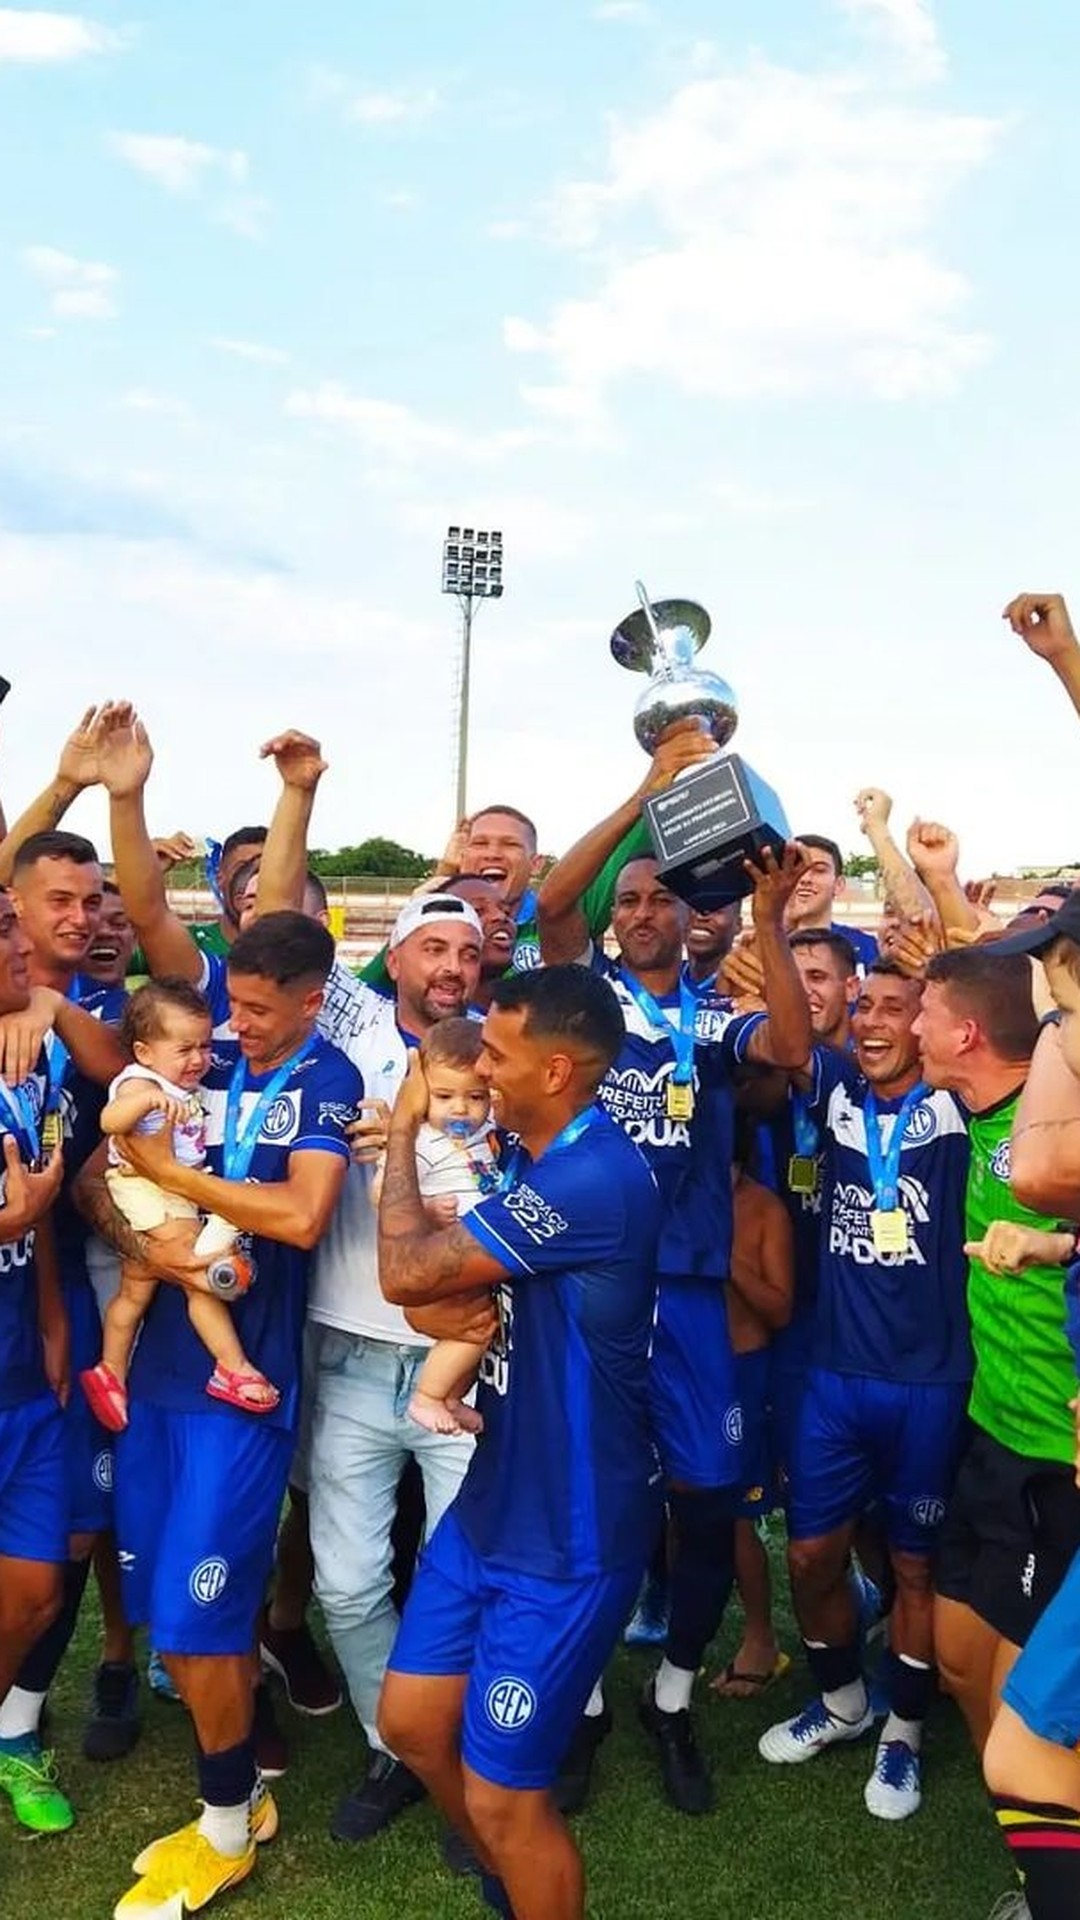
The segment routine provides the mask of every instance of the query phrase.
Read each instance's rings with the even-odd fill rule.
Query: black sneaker
[[[107,1762],[125,1757],[134,1747],[139,1737],[140,1727],[137,1710],[139,1683],[135,1666],[126,1663],[104,1662],[98,1666],[94,1676],[91,1713],[84,1731],[83,1754],[88,1760]]]
[[[567,1817],[583,1810],[587,1802],[596,1755],[603,1741],[611,1731],[613,1723],[611,1711],[606,1702],[600,1715],[581,1717],[551,1790],[553,1802],[560,1813]]]
[[[345,1843],[361,1842],[372,1837],[386,1828],[406,1809],[425,1797],[426,1789],[417,1776],[390,1754],[379,1751],[372,1754],[367,1774],[361,1784],[339,1804],[330,1824],[330,1837]]]
[[[287,1770],[289,1758],[288,1747],[277,1721],[269,1688],[264,1682],[255,1688],[252,1734],[256,1762],[263,1779],[272,1780],[282,1777]]]
[[[674,1713],[660,1711],[656,1704],[654,1685],[651,1680],[646,1686],[639,1707],[639,1717],[643,1726],[658,1742],[664,1789],[668,1800],[678,1811],[690,1815],[703,1815],[713,1808],[713,1791],[711,1777],[698,1750],[688,1708]]]
[[[322,1658],[306,1622],[296,1629],[280,1630],[271,1627],[268,1616],[263,1622],[260,1635],[260,1649],[263,1668],[281,1678],[291,1707],[299,1713],[314,1717],[328,1715],[341,1706],[343,1697],[340,1683]]]
[[[459,1877],[471,1876],[482,1877],[484,1870],[480,1861],[466,1840],[454,1828],[446,1828],[440,1844],[440,1852],[443,1863],[452,1874]]]

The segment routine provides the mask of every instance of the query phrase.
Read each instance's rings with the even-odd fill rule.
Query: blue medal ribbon
[[[819,1128],[810,1113],[807,1097],[801,1090],[792,1089],[790,1104],[796,1155],[803,1158],[815,1159],[819,1152],[821,1140]]]
[[[864,1104],[867,1159],[877,1207],[882,1212],[894,1212],[898,1206],[901,1157],[906,1126],[913,1110],[930,1091],[926,1083],[918,1082],[906,1095],[895,1117],[888,1150],[883,1149],[881,1119],[873,1090],[868,1091]]]
[[[568,1149],[594,1124],[603,1116],[603,1109],[594,1102],[574,1117],[551,1142],[540,1157],[545,1159],[554,1153]],[[514,1149],[499,1178],[498,1190],[501,1194],[513,1187],[516,1182],[520,1166],[522,1148],[520,1142]]]
[[[32,1168],[40,1159],[40,1137],[37,1117],[33,1102],[24,1083],[12,1088],[0,1079],[0,1097],[7,1108],[11,1124],[9,1129],[17,1140],[24,1158]]]
[[[227,1098],[223,1152],[224,1178],[243,1182],[247,1177],[262,1128],[269,1111],[298,1065],[313,1049],[317,1036],[313,1033],[294,1054],[275,1071],[265,1088],[260,1091],[255,1105],[242,1129],[239,1124],[241,1102],[246,1086],[248,1064],[242,1056],[238,1058],[232,1074]]]
[[[45,1041],[46,1054],[49,1066],[50,1098],[50,1109],[57,1110],[70,1061],[70,1051],[53,1028],[47,1035]],[[72,980],[65,996],[73,1005],[80,1005],[83,997],[83,985],[80,977],[76,975]]]
[[[696,996],[684,974],[679,979],[679,1016],[677,1025],[649,991],[624,970],[620,969],[620,979],[628,992],[652,1026],[671,1036],[675,1054],[675,1066],[672,1078],[677,1085],[690,1086],[693,1080],[696,1012]]]

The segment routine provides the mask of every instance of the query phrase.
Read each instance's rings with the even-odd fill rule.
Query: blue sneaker
[[[159,1654],[155,1651],[151,1651],[147,1668],[147,1679],[151,1692],[159,1698],[174,1704],[182,1704],[181,1697]]]
[[[646,1577],[641,1589],[633,1612],[624,1632],[624,1643],[633,1646],[661,1646],[666,1643],[669,1620],[669,1607],[666,1583]]]
[[[878,1745],[873,1772],[864,1790],[864,1800],[868,1811],[876,1817],[890,1821],[902,1821],[918,1811],[921,1804],[921,1755],[901,1739],[883,1740]]]

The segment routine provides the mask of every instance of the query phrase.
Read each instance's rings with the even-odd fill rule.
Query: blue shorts
[[[81,1370],[95,1366],[101,1357],[101,1326],[96,1298],[87,1279],[64,1284],[64,1297],[68,1312],[71,1342],[71,1387],[64,1413],[64,1447],[68,1504],[68,1526],[70,1534],[97,1534],[113,1527],[112,1493],[114,1460],[112,1435],[95,1420],[78,1379]]]
[[[1074,1750],[1080,1743],[1080,1555],[1078,1551],[1053,1600],[1037,1622],[1003,1688],[1002,1697],[1032,1733],[1052,1743]]]
[[[68,1510],[63,1443],[63,1420],[56,1398],[49,1393],[15,1407],[0,1409],[0,1556],[62,1565],[68,1559]]]
[[[649,1405],[655,1441],[666,1479],[699,1488],[734,1486],[742,1482],[742,1420],[735,1365],[728,1329],[724,1289],[720,1281],[663,1277],[659,1279],[656,1317],[649,1371]]]
[[[777,1475],[771,1423],[772,1359],[771,1347],[767,1345],[760,1349],[735,1356],[738,1397],[742,1412],[742,1471],[741,1492],[735,1508],[736,1517],[756,1521],[771,1512],[777,1503]]]
[[[251,1652],[272,1563],[277,1530],[294,1444],[292,1432],[263,1426],[256,1416],[245,1422],[230,1414],[180,1412],[137,1401],[130,1404],[128,1428],[117,1439],[116,1528],[124,1610],[130,1624],[149,1624],[152,1645],[160,1652],[180,1654],[237,1655]]]
[[[790,1477],[790,1462],[794,1452],[799,1413],[810,1367],[809,1358],[813,1316],[811,1310],[796,1314],[786,1327],[776,1332],[770,1344],[771,1365],[770,1398],[770,1434],[778,1486],[785,1501]]]
[[[889,1545],[903,1552],[931,1553],[966,1437],[966,1386],[907,1384],[813,1369],[809,1373],[799,1415],[790,1481],[789,1532],[791,1539],[815,1539],[857,1519],[877,1500]]]
[[[571,1581],[550,1580],[491,1565],[475,1553],[451,1508],[441,1519],[421,1558],[388,1667],[397,1673],[421,1676],[468,1676],[461,1741],[462,1759],[473,1772],[492,1783],[516,1790],[542,1790],[553,1783],[591,1691],[617,1643],[641,1582],[642,1565]]]

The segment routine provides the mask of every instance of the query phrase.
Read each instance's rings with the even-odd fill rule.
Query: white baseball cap
[[[432,923],[453,921],[470,928],[482,943],[483,933],[479,918],[470,903],[458,896],[449,894],[432,894],[412,898],[401,909],[395,921],[388,943],[391,949],[395,948],[415,932]]]

